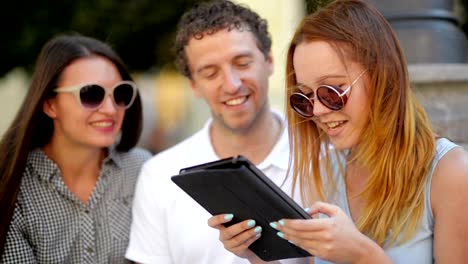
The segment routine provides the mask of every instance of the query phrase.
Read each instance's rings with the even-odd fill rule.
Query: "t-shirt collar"
[[[289,146],[288,131],[286,122],[283,114],[276,110],[272,110],[273,114],[282,122],[282,130],[281,135],[270,153],[257,167],[262,170],[271,166],[276,166],[284,170],[288,170],[289,156]],[[202,132],[205,136],[206,143],[208,147],[199,149],[202,151],[207,151],[199,156],[212,156],[214,161],[215,160],[220,158],[217,155],[211,142],[210,135],[210,127],[212,123],[212,118],[209,118],[205,123],[204,127],[202,128]]]

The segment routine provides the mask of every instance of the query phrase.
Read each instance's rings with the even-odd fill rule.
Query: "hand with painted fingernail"
[[[220,233],[219,235],[219,239],[227,250],[242,258],[255,258],[256,256],[248,247],[261,236],[262,227],[256,225],[255,220],[251,219],[246,220],[230,226],[226,228],[223,224],[230,222],[234,216],[233,214],[222,214],[220,215],[216,215],[212,217],[208,220],[208,225],[213,228],[218,229]]]

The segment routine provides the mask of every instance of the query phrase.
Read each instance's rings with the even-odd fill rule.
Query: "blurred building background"
[[[146,0],[134,1],[84,0],[78,1],[64,0],[47,3],[34,2],[30,8],[24,9],[19,1],[7,1],[3,7],[4,15],[0,17],[0,23],[12,28],[9,34],[4,35],[0,44],[0,50],[3,54],[0,63],[0,136],[12,120],[28,87],[32,68],[42,45],[51,37],[57,33],[74,31],[108,41],[113,46],[130,68],[142,94],[144,110],[144,129],[140,144],[155,153],[173,145],[203,126],[210,114],[204,102],[195,99],[185,78],[177,73],[174,67],[171,46],[177,21],[182,13],[201,0],[182,0],[160,1]],[[466,8],[468,0],[369,0],[381,10],[397,31],[408,59],[411,79],[438,132],[463,145],[468,149],[468,79],[466,36]],[[236,0],[250,7],[268,20],[270,32],[273,39],[273,53],[275,61],[275,71],[270,81],[270,102],[274,109],[284,111],[284,69],[287,46],[296,26],[305,14],[330,1],[327,0]]]

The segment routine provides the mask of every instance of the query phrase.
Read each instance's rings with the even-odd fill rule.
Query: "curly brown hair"
[[[187,57],[185,51],[185,47],[191,38],[201,39],[206,35],[211,35],[223,29],[249,30],[255,36],[258,48],[267,58],[271,48],[271,38],[267,28],[267,21],[259,16],[259,15],[247,7],[233,3],[227,0],[216,0],[218,1],[205,2],[198,4],[184,14],[178,24],[174,46],[176,65],[180,72],[187,77],[192,78]]]

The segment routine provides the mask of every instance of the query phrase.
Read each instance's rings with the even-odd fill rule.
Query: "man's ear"
[[[273,56],[271,50],[266,58],[266,59],[268,66],[269,76],[271,76],[273,74],[274,70],[274,61]]]
[[[57,117],[55,105],[55,101],[54,98],[50,98],[50,99],[45,100],[43,104],[43,112],[48,116],[53,119]]]
[[[202,96],[202,95],[197,87],[197,86],[194,80],[192,79],[194,78],[190,78],[190,86],[193,92],[196,97],[201,98]]]

